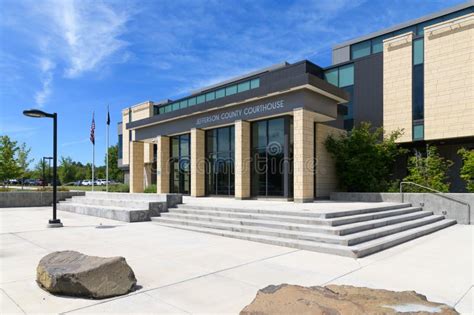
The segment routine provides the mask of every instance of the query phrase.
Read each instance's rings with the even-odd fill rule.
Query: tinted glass
[[[424,40],[422,39],[418,39],[413,41],[413,64],[415,65],[422,64],[424,61]]]
[[[383,39],[382,37],[379,37],[372,39],[372,53],[376,53],[384,51],[383,50]]]
[[[336,86],[338,86],[338,68],[334,68],[336,69],[333,69],[325,71],[324,76],[325,74],[325,79],[327,82]]]
[[[412,97],[413,105],[412,103],[413,109],[413,119],[415,120],[419,119],[423,119],[424,115],[424,86],[423,63],[418,65],[414,66],[413,71],[413,99]]]
[[[172,140],[172,157],[179,157],[179,137],[173,137]]]
[[[220,152],[229,151],[230,145],[230,140],[229,135],[230,137],[230,132],[229,128],[219,128],[218,131],[218,139],[217,148],[218,152]]]
[[[180,156],[188,156],[189,154],[189,144],[190,146],[189,139],[189,135],[183,135],[181,136],[180,137]]]
[[[250,81],[250,83],[251,89],[258,88],[260,85],[260,80],[258,79],[254,79]]]
[[[352,45],[351,46],[351,59],[354,59],[370,55],[371,51],[371,44],[370,40]]]
[[[353,63],[349,65],[343,66],[339,68],[339,87],[343,87],[351,85],[355,84],[354,83],[354,68]]]
[[[279,118],[281,119],[273,119],[268,121],[268,144],[271,145],[274,143],[279,144],[281,148],[284,146],[284,136],[285,132],[284,128],[285,122],[283,118]]]
[[[172,110],[175,111],[173,110],[178,110],[180,105],[178,101],[177,103],[173,103],[172,106]]]
[[[207,93],[206,96],[206,101],[210,101],[215,99],[215,92],[209,92],[211,93]]]
[[[413,139],[416,140],[422,140],[424,137],[424,125],[415,125],[413,128]]]
[[[196,105],[196,99],[195,97],[193,98],[188,99],[188,106],[191,106]]]
[[[180,108],[186,108],[188,106],[187,101],[188,100],[183,100],[185,101],[181,101],[180,104]]]
[[[227,96],[232,95],[236,93],[237,93],[237,86],[235,85],[233,86],[227,87],[225,90],[225,95]]]
[[[246,82],[245,82],[238,84],[238,92],[241,92],[246,91],[250,89],[250,82],[248,81]]]
[[[215,98],[217,98],[215,99],[220,98],[225,96],[225,89],[219,89],[221,90],[217,90],[215,93]]]
[[[197,104],[199,104],[205,102],[205,95],[201,95],[197,97]]]

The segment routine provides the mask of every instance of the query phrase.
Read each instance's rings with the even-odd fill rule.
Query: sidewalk
[[[473,309],[473,248],[474,226],[457,225],[362,259],[355,259],[293,249],[163,227],[147,222],[129,224],[115,221],[63,212],[58,213],[65,226],[61,229],[46,229],[45,225],[51,213],[51,208],[0,208],[0,290],[1,302],[0,313],[136,313],[201,313],[236,314],[255,297],[257,290],[271,284],[285,283],[307,285],[322,285],[330,283],[347,284],[394,290],[413,290],[425,295],[432,301],[446,303],[456,308],[459,312],[470,313]],[[141,289],[123,297],[101,300],[92,300],[52,296],[39,288],[35,282],[35,269],[40,258],[53,251],[66,249],[79,251],[86,254],[102,256],[124,256],[134,270]],[[96,228],[100,224],[108,228]]]

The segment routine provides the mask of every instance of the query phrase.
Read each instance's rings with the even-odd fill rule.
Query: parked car
[[[82,181],[80,180],[76,181],[75,181],[73,185],[76,186],[81,186],[82,185]]]
[[[9,181],[8,179],[8,184],[11,185],[18,185],[19,183],[20,182],[16,179],[10,179]]]
[[[91,186],[92,184],[91,180],[82,180],[82,186]]]
[[[24,185],[29,186],[36,186],[37,184],[37,180],[33,179],[25,179],[24,181]]]

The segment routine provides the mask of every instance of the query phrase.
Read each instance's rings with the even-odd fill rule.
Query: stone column
[[[157,169],[156,173],[157,175],[157,193],[170,193],[169,181],[170,183],[170,167],[169,163],[170,157],[170,144],[169,137],[165,136],[157,136]]]
[[[294,202],[312,202],[314,199],[314,137],[314,113],[301,108],[299,109],[295,109],[293,113],[294,125]]]
[[[144,143],[137,141],[131,141],[130,144],[130,159],[129,163],[130,167],[130,193],[142,193],[144,190]]]
[[[205,171],[206,167],[205,162],[205,131],[200,129],[193,128],[191,131],[191,159],[190,163],[191,169],[191,196],[198,197],[205,196]]]
[[[250,122],[240,120],[235,122],[235,167],[234,165],[235,173],[235,199],[249,199],[251,196],[251,172],[250,131]]]

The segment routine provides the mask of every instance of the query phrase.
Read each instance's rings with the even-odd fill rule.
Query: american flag
[[[94,113],[93,114],[91,126],[90,133],[90,140],[93,145],[95,145],[95,128]]]

